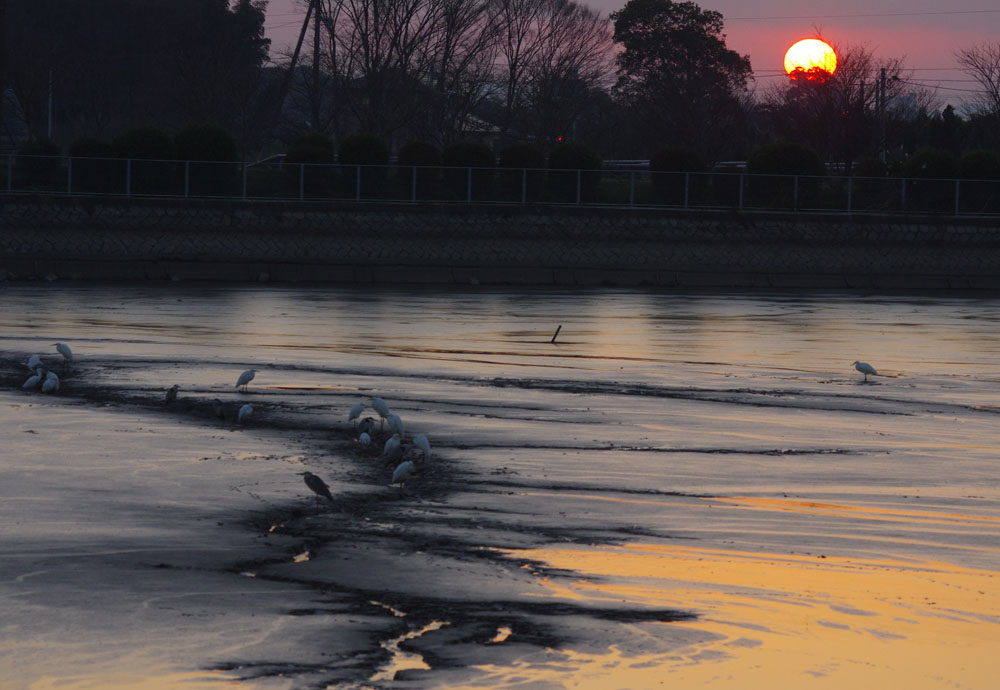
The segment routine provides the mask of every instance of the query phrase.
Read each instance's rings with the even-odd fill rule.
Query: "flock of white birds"
[[[379,431],[387,425],[392,433],[385,442],[381,455],[386,463],[396,463],[390,483],[399,485],[401,490],[418,469],[416,459],[426,462],[432,456],[429,441],[425,434],[415,434],[408,441],[403,420],[391,411],[385,400],[379,397],[372,397],[369,403],[371,408],[380,416]],[[25,365],[34,373],[21,385],[25,391],[39,390],[43,393],[54,393],[59,391],[60,379],[55,372],[44,367],[42,358],[37,354],[29,357]],[[375,423],[374,417],[366,417],[356,423],[357,441],[366,447],[371,446]],[[321,478],[309,472],[303,472],[305,484],[317,495],[333,500],[328,487]],[[54,343],[56,351],[61,355],[64,373],[74,359],[72,350],[64,343]],[[242,372],[237,380],[236,388],[246,392],[251,381],[255,378],[256,370],[249,369]],[[254,411],[252,405],[248,403],[241,406],[237,413],[237,423],[246,424]],[[365,403],[357,402],[349,409],[348,422],[352,423],[357,421],[366,408]],[[176,401],[180,387],[175,384],[166,391],[165,400],[168,404]],[[217,398],[212,404],[217,416],[224,417],[220,402]]]

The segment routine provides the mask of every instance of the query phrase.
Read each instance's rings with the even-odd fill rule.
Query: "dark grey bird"
[[[307,471],[301,473],[306,484],[311,490],[319,496],[327,498],[332,502],[333,498],[327,484],[318,476]]]
[[[179,389],[179,385],[175,384],[166,391],[165,400],[167,404],[174,402],[177,398],[178,391]]]
[[[213,399],[212,406],[213,412],[217,418],[221,419],[225,419],[225,412],[222,403],[219,399]]]
[[[374,428],[374,419],[371,417],[366,417],[359,422],[358,428],[359,434],[364,433],[371,433]]]

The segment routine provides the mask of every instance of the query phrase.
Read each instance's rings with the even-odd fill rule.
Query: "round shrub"
[[[887,164],[878,158],[867,156],[859,159],[853,164],[853,172],[855,176],[862,177],[887,177],[889,170]]]
[[[987,149],[971,150],[964,154],[960,161],[960,176],[964,179],[993,180],[1000,180],[1000,153]]]
[[[14,165],[12,187],[20,189],[28,189],[48,191],[57,190],[64,182],[64,177],[59,169],[60,163],[60,149],[55,143],[47,139],[38,139],[25,142],[18,147]]]
[[[602,160],[597,151],[581,143],[569,141],[558,144],[549,153],[549,188],[556,201],[576,203],[579,182],[579,201],[584,202],[596,201],[601,177],[600,171]],[[587,173],[579,173],[575,171],[596,171]]]
[[[389,150],[385,142],[376,135],[368,133],[359,133],[346,138],[339,147],[339,160],[340,164],[357,165],[386,165],[389,160]]]
[[[682,204],[685,200],[685,189],[687,188],[689,202],[693,192],[701,193],[707,182],[707,178],[697,173],[703,173],[706,168],[705,162],[695,150],[682,148],[666,148],[654,153],[649,162],[652,186],[661,201],[672,204]]]
[[[471,172],[464,169],[445,172],[445,180],[453,195],[460,199],[465,199],[470,194],[469,182],[471,178],[471,197],[475,200],[481,200],[487,197],[492,185],[495,161],[493,152],[487,145],[474,141],[457,142],[447,147],[442,152],[443,165],[447,167],[464,168],[474,168]]]
[[[163,130],[150,126],[131,128],[114,140],[113,147],[117,157],[122,158],[156,160],[172,160],[174,156],[174,144],[170,136]]]
[[[442,158],[440,150],[431,144],[423,142],[409,142],[400,148],[397,158],[398,167],[397,178],[400,188],[412,194],[415,192],[417,199],[432,199],[437,195],[436,186],[441,172],[439,168],[442,164]],[[412,189],[415,180],[416,190]]]
[[[299,136],[293,142],[285,157],[285,173],[288,192],[291,196],[300,196],[318,198],[328,198],[337,194],[334,184],[335,177],[333,165],[336,160],[336,147],[334,141],[323,133],[314,131]]]
[[[123,191],[125,167],[123,161],[113,160],[115,152],[111,144],[100,139],[83,138],[73,142],[68,150],[72,159],[72,182],[74,191],[93,193],[111,193]]]
[[[905,177],[929,179],[938,178],[956,178],[959,174],[959,159],[948,150],[936,148],[925,148],[916,152],[903,163],[903,173]]]
[[[501,150],[499,157],[499,167],[506,169],[518,169],[500,171],[501,187],[503,191],[505,200],[520,201],[524,195],[525,200],[535,200],[540,197],[544,188],[545,174],[543,170],[546,166],[545,157],[537,148],[529,144],[521,143],[514,143]]]
[[[818,153],[808,146],[792,142],[777,142],[763,146],[752,153],[747,161],[747,172],[751,174],[764,175],[790,175],[821,176],[825,175],[825,167]]]
[[[180,160],[205,161],[225,161],[230,162],[239,160],[238,148],[234,139],[227,130],[217,126],[208,124],[188,126],[178,132],[175,137],[176,156]]]

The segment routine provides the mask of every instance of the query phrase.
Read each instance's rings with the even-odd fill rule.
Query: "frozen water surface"
[[[637,290],[546,291],[184,286],[8,285],[0,288],[0,549],[0,686],[7,688],[199,688],[658,687],[991,687],[1000,668],[1000,472],[1000,300],[992,297],[834,294],[676,294]],[[433,455],[405,487],[387,486],[395,464],[377,456],[387,436],[376,421],[372,447],[358,445],[347,410],[373,396],[383,397],[412,433],[428,434]],[[58,395],[21,391],[27,357],[37,353],[62,379]],[[298,472],[321,475],[335,496],[333,504],[311,494]],[[881,373],[866,384],[851,363],[868,361]],[[234,386],[246,368],[258,370],[246,394]],[[55,343],[70,344],[76,361],[64,364]],[[235,412],[248,402],[255,412],[241,425]],[[163,399],[172,384],[181,386],[175,403]]]

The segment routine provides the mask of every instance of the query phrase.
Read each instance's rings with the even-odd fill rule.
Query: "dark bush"
[[[302,135],[295,139],[285,158],[285,170],[287,191],[291,196],[318,197],[330,197],[338,195],[334,183],[336,178],[333,165],[336,160],[336,146],[332,139],[319,132],[311,132]]]
[[[72,159],[72,183],[74,192],[95,193],[119,193],[124,192],[125,163],[115,159],[114,149],[110,143],[96,139],[83,138],[73,142],[68,150]]]
[[[934,213],[955,211],[955,184],[952,180],[958,177],[960,172],[959,159],[950,151],[934,148],[925,148],[916,152],[902,164],[903,177],[912,178],[906,185],[906,210]]]
[[[862,157],[853,164],[852,194],[851,205],[854,210],[885,211],[898,210],[895,205],[899,202],[899,183],[889,180],[889,166],[880,159],[873,157]]]
[[[205,124],[188,126],[177,133],[175,140],[176,157],[185,163],[187,179],[186,189],[189,194],[206,196],[237,195],[240,190],[240,167],[232,164],[239,156],[237,144],[227,130],[214,125]],[[185,174],[185,170],[179,170],[179,174]]]
[[[164,131],[149,125],[128,130],[115,139],[113,143],[116,157],[130,159],[131,163],[127,165],[127,175],[126,190],[134,194],[178,194],[184,191],[176,184],[173,139]]]
[[[61,190],[65,184],[65,176],[61,169],[60,149],[55,143],[47,139],[39,139],[25,142],[18,147],[14,163],[12,189],[27,189],[49,191]]]
[[[361,166],[356,168],[342,168],[345,187],[353,188],[354,193],[368,198],[382,196],[385,190],[389,157],[389,148],[379,136],[369,133],[359,133],[346,138],[339,147],[338,159],[341,166]],[[356,185],[360,182],[360,190]]]
[[[702,196],[708,178],[702,174],[706,169],[706,165],[700,154],[690,149],[678,148],[667,148],[654,153],[649,162],[652,186],[661,201],[666,203],[680,205],[685,202],[685,188],[688,192],[687,200],[691,201]]]
[[[397,178],[400,189],[409,191],[410,195],[415,194],[417,198],[426,200],[435,198],[437,183],[440,177],[440,167],[442,163],[442,156],[438,148],[431,144],[422,142],[409,142],[400,148],[397,158],[398,167]],[[417,187],[413,191],[414,181]]]
[[[992,150],[975,150],[965,153],[960,162],[961,176],[965,181],[961,183],[960,198],[961,210],[975,212],[997,212],[1000,208],[1000,154]]]
[[[442,154],[443,165],[447,167],[464,168],[459,170],[446,170],[444,174],[446,183],[452,194],[459,199],[466,199],[470,194],[469,184],[471,180],[471,198],[479,201],[488,197],[493,181],[495,159],[492,150],[483,143],[472,141],[454,143],[445,148]],[[465,168],[473,168],[471,171]]]
[[[554,201],[574,203],[578,201],[582,203],[595,201],[600,183],[602,159],[595,150],[584,144],[570,141],[557,144],[549,154],[549,163],[548,186]]]
[[[544,155],[535,147],[529,144],[515,143],[502,149],[499,156],[499,168],[506,169],[499,172],[501,189],[505,200],[514,201],[533,201],[539,199],[544,189],[546,161]]]
[[[820,186],[818,178],[825,174],[825,167],[819,155],[810,147],[792,142],[776,142],[757,149],[748,158],[746,171],[751,175],[749,189],[751,195],[750,204],[774,208],[796,208],[811,204],[818,195]],[[799,176],[807,179],[799,179],[784,176]]]

